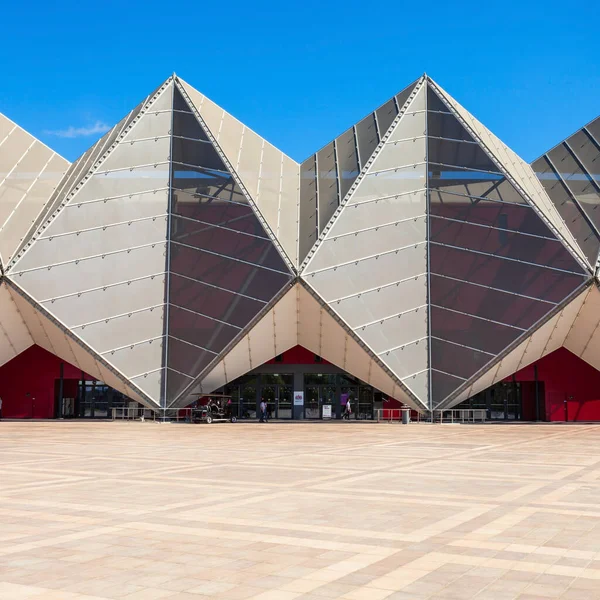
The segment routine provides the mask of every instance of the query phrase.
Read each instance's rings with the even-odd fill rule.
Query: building
[[[600,231],[600,117],[529,166],[427,76],[423,76],[302,163],[294,161],[173,74],[72,165],[6,118],[0,116],[0,316],[0,391],[6,416],[107,416],[110,406],[132,400],[152,408],[179,408],[217,390],[231,395],[240,416],[253,416],[259,398],[266,398],[280,418],[321,418],[326,405],[339,417],[347,398],[354,399],[355,414],[369,419],[376,408],[405,404],[420,412],[463,406],[486,407],[492,419],[600,419],[600,295],[597,277]]]

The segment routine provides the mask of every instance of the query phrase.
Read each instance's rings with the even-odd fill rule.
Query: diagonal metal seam
[[[167,366],[168,368],[170,298],[171,268],[171,239],[172,217],[173,179],[173,138],[175,113],[174,112],[174,103],[175,85],[171,85],[171,119],[170,136],[169,159],[168,194],[166,237],[165,268],[165,285],[164,300],[165,298],[163,329],[164,341],[161,366],[164,368],[159,399],[159,404],[162,408],[166,408],[167,401],[168,379]],[[172,79],[176,77],[173,74]]]
[[[97,157],[95,162],[87,169],[84,176],[73,186],[69,190],[52,214],[47,215],[47,219],[39,224],[36,230],[25,245],[14,255],[7,268],[10,269],[18,263],[18,262],[34,244],[41,234],[50,224],[63,210],[68,203],[88,180],[93,173],[97,172],[100,167],[125,136],[141,119],[156,100],[172,82],[173,77],[171,76],[159,87],[151,97],[147,97],[137,115],[127,123],[118,134],[109,148],[103,149],[103,153]],[[131,112],[123,118],[126,120]]]
[[[79,346],[89,355],[114,375],[127,387],[131,388],[152,407],[156,407],[157,403],[152,398],[109,362],[83,340],[77,336],[57,318],[44,307],[38,303],[24,290],[17,284],[8,277],[4,277],[3,279],[9,287],[17,293],[36,311],[41,314],[61,331],[67,337]]]
[[[365,163],[362,169],[350,188],[329,220],[299,267],[299,274],[303,273],[334,223],[337,219],[360,183],[366,175],[375,159],[381,151],[391,134],[407,111],[418,92],[422,87],[426,77],[424,75],[415,82],[414,87],[401,110],[398,113],[371,155]]]
[[[301,277],[297,281],[319,304],[344,330],[392,380],[401,390],[419,406],[428,411],[428,408],[402,381],[379,357],[350,327],[333,309],[332,310],[313,287]]]
[[[588,278],[567,296],[543,317],[531,327],[525,331],[492,360],[482,367],[467,379],[464,384],[460,386],[440,402],[433,409],[438,410],[443,409],[470,386],[472,386],[477,380],[488,372],[527,339],[540,329],[544,325],[563,310],[587,288],[591,286],[593,282],[593,278]]]
[[[535,211],[536,213],[567,249],[585,272],[590,273],[592,267],[581,257],[585,255],[579,246],[577,245],[579,252],[573,248],[570,242],[565,238],[537,205],[532,198],[506,168],[501,160],[497,158],[496,154],[485,144],[481,138],[468,122],[467,123],[447,98],[445,92],[439,88],[435,82],[428,77],[428,82],[437,95],[447,106],[453,115],[474,139],[476,139],[481,147],[500,170],[503,175]],[[566,230],[570,233],[569,229],[561,216],[557,212],[557,216],[564,225]],[[540,192],[548,198],[549,203],[554,207],[545,190],[541,187]],[[532,168],[524,161],[522,161],[526,168]],[[534,172],[534,177],[539,182]]]
[[[254,200],[242,182],[240,177],[218,143],[214,135],[202,117],[199,110],[191,100],[189,96],[177,77],[175,75],[174,82],[180,92],[209,139],[220,158],[228,169],[231,176],[242,191],[254,213],[284,262],[290,271],[290,275],[297,275],[297,270],[294,264],[288,256],[286,252],[262,214]]]
[[[208,373],[214,369],[219,362],[223,360],[238,343],[243,340],[246,336],[286,293],[293,289],[298,280],[297,278],[291,278],[277,293],[236,335],[202,370],[169,404],[166,408],[172,408],[177,402],[188,394],[189,390],[196,386]]]

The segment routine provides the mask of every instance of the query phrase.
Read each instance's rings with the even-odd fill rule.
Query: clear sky
[[[501,2],[425,2],[333,0],[305,0],[301,2],[195,1],[177,2],[101,1],[4,2],[0,40],[0,111],[72,161],[97,139],[103,129],[114,124],[173,71],[299,162],[425,72],[529,162],[600,113],[600,3],[596,0],[575,0],[571,2],[512,0]]]

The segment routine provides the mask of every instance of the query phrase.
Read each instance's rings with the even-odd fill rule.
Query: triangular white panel
[[[579,311],[571,329],[565,341],[564,346],[573,353],[581,358],[600,371],[600,291],[596,285],[593,285]]]
[[[53,219],[12,267],[10,272],[14,280],[76,335],[127,377],[138,377],[161,368],[164,319],[166,252],[172,93],[170,82],[150,105],[136,117],[124,136],[115,143],[109,152]],[[144,390],[158,403],[161,395],[160,385],[151,390],[146,377]]]
[[[469,127],[480,142],[495,159],[498,165],[522,188],[532,205],[536,206],[538,209],[571,249],[578,257],[582,264],[588,264],[584,254],[549,198],[543,187],[530,166],[511,150],[455,100],[437,85],[430,82],[434,89]]]
[[[590,303],[590,296],[596,288],[588,288],[575,297],[567,306],[536,330],[498,363],[478,379],[466,390],[447,405],[448,408],[455,406],[463,400],[476,394],[499,382],[554,351],[564,345],[568,348],[567,337],[572,333],[577,316],[585,305]]]
[[[177,79],[181,85],[225,156],[228,162],[293,264],[297,266],[298,260],[297,220],[298,216],[297,194],[299,183],[300,165],[229,114],[181,79]]]
[[[3,265],[7,265],[36,218],[57,187],[69,167],[69,163],[46,146],[4,116],[0,114],[0,260]]]
[[[426,89],[423,85],[390,129],[389,137],[374,157],[364,177],[359,179],[353,192],[303,270],[302,276],[367,346],[401,379],[407,376],[421,394],[419,398],[426,406],[428,401],[426,375],[416,376],[428,369],[427,336],[427,229],[426,206],[426,137],[413,137],[415,125],[424,132],[426,127],[425,98]],[[404,350],[404,346],[413,344],[417,352]]]
[[[7,363],[13,358],[35,343],[34,342],[21,314],[19,312],[6,283],[2,282],[0,286],[0,365]]]

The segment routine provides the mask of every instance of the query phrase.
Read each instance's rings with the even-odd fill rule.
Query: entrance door
[[[304,407],[304,419],[320,419],[320,411],[319,398],[320,386],[307,386],[305,390]]]
[[[327,385],[311,385],[305,387],[305,396],[304,419],[311,420],[322,418],[325,411],[325,418],[336,418],[339,411],[339,399],[336,394],[336,387]]]
[[[278,393],[277,416],[278,419],[292,419],[293,413],[293,394],[292,387],[288,386],[280,386],[278,388]]]

